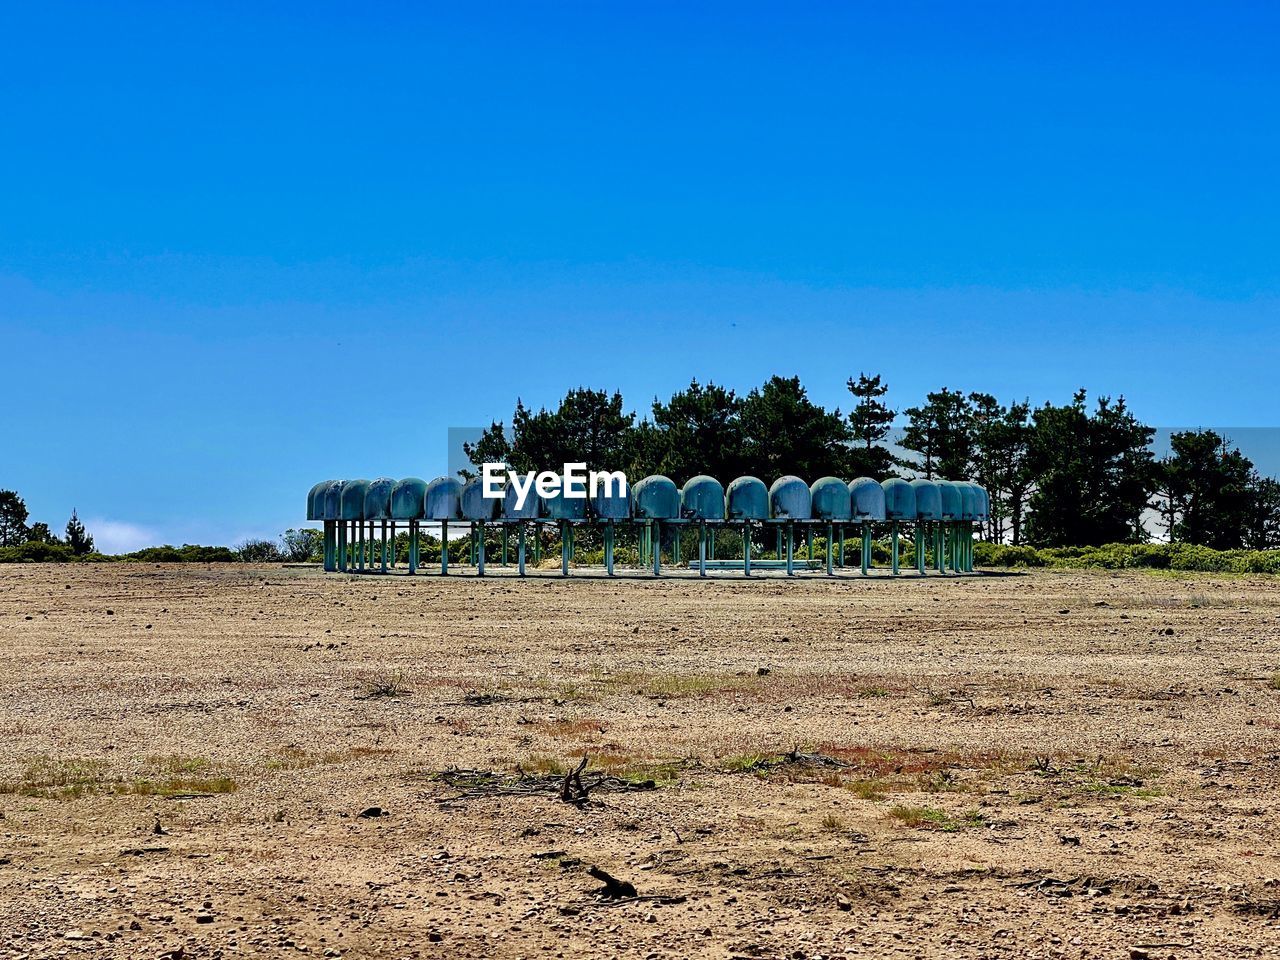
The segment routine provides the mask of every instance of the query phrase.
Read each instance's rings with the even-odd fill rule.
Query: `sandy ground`
[[[124,565],[0,567],[0,957],[306,955],[360,957],[1227,957],[1280,954],[1279,835],[1280,586],[1276,580],[1055,572],[964,579],[632,580],[324,576],[312,569]],[[592,865],[634,886],[638,898],[604,899]],[[561,799],[563,774],[586,755],[585,798]]]

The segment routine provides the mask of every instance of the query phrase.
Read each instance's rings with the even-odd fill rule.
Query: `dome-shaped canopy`
[[[568,497],[562,483],[556,493],[545,499],[544,503],[547,517],[558,520],[580,520],[585,519],[587,501],[585,497]]]
[[[882,521],[886,519],[885,490],[878,481],[867,477],[860,477],[849,483],[852,511],[854,520],[873,521]]]
[[[599,482],[595,495],[590,497],[591,513],[597,518],[604,520],[627,520],[631,514],[631,489],[625,481]]]
[[[807,520],[811,518],[812,504],[809,486],[800,478],[789,475],[775,479],[769,490],[771,516],[776,519]]]
[[[363,520],[391,519],[391,500],[396,481],[391,478],[378,478],[371,482],[365,496]]]
[[[680,492],[681,514],[684,518],[694,520],[723,520],[725,516],[725,492],[721,483],[715,478],[705,475],[698,475],[688,480]]]
[[[322,481],[311,488],[307,496],[306,519],[311,521],[324,519],[323,512],[324,491],[331,481]]]
[[[461,497],[462,485],[459,480],[452,477],[439,477],[434,479],[427,485],[424,496],[424,519],[438,521],[461,519]]]
[[[321,506],[321,519],[330,520],[342,520],[341,499],[341,493],[347,482],[343,480],[334,480],[327,484],[323,492],[323,502]]]
[[[393,489],[391,499],[391,518],[399,520],[421,519],[424,515],[425,497],[427,482],[418,478],[406,478],[397,482]]]
[[[955,483],[945,480],[938,480],[937,484],[940,490],[942,514],[945,520],[955,520],[960,518],[962,505],[959,490]]]
[[[743,476],[731,481],[727,491],[727,515],[730,520],[767,520],[769,515],[769,498],[768,489],[762,481],[755,477]]]
[[[675,483],[665,476],[655,475],[644,478],[633,487],[633,505],[635,517],[639,519],[660,520],[671,520],[680,518],[680,495]]]
[[[512,520],[527,520],[536,519],[543,516],[543,503],[532,483],[529,487],[523,504],[517,509],[518,494],[513,484],[508,484],[505,491],[503,502],[503,517]]]
[[[978,503],[976,515],[976,519],[980,521],[986,521],[990,519],[990,498],[986,488],[975,484],[978,497]]]
[[[484,497],[483,479],[478,477],[465,482],[460,495],[460,507],[464,519],[472,521],[489,521],[495,517],[499,500]]]
[[[900,478],[890,478],[881,483],[885,493],[885,500],[886,520],[916,520],[915,490],[908,482]]]
[[[936,521],[942,519],[941,504],[941,494],[937,484],[930,480],[922,478],[912,479],[910,483],[915,492],[916,518],[920,520]]]
[[[359,479],[347,481],[343,486],[341,491],[340,520],[364,520],[364,501],[370,484],[368,480]]]
[[[812,513],[815,519],[834,521],[844,521],[852,518],[851,499],[849,488],[846,483],[838,478],[828,476],[815,481],[810,488],[812,504]]]
[[[959,488],[961,499],[961,510],[960,519],[970,521],[976,520],[977,514],[978,499],[975,485],[966,481],[958,481],[955,485]]]

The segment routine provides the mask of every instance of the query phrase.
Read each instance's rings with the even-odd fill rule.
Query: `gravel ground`
[[[957,579],[813,578],[618,579],[324,576],[312,568],[113,565],[0,567],[0,957],[92,956],[603,957],[1230,957],[1280,954],[1280,863],[1276,859],[1280,658],[1280,587],[1275,580],[1064,571]],[[621,881],[625,896],[609,898],[591,866]]]

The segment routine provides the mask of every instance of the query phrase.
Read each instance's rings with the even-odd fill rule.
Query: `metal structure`
[[[639,565],[660,577],[665,533],[674,562],[679,562],[682,530],[697,532],[697,571],[703,578],[715,560],[716,531],[734,530],[742,537],[742,573],[752,576],[754,533],[773,527],[777,560],[754,561],[783,567],[789,577],[796,574],[796,532],[807,536],[806,569],[815,569],[814,532],[825,537],[824,575],[833,576],[845,561],[845,527],[860,528],[860,574],[867,576],[872,566],[873,528],[888,528],[890,573],[900,575],[900,537],[905,526],[912,531],[916,574],[927,575],[930,550],[936,574],[973,572],[973,527],[989,518],[990,498],[985,488],[967,481],[861,477],[847,483],[839,477],[822,477],[810,485],[795,475],[780,477],[769,486],[756,477],[738,477],[726,487],[713,477],[699,474],[679,488],[667,476],[651,476],[623,489],[603,487],[589,498],[565,496],[563,491],[544,499],[531,488],[520,505],[514,487],[506,488],[503,499],[484,498],[481,482],[442,477],[427,482],[418,478],[323,481],[307,492],[307,520],[322,523],[324,571],[385,574],[397,569],[397,533],[407,532],[407,573],[419,573],[423,524],[440,527],[440,574],[449,575],[448,526],[466,524],[470,533],[470,562],[479,577],[487,572],[486,534],[497,526],[503,567],[508,563],[508,534],[516,534],[518,574],[527,575],[528,533],[533,532],[533,564],[541,562],[542,529],[553,526],[559,534],[561,575],[569,576],[575,549],[575,530],[588,525],[600,533],[606,575],[615,576],[617,535],[633,534]]]

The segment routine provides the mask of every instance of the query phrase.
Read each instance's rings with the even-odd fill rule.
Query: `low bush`
[[[1150,569],[1218,573],[1253,573],[1280,574],[1280,551],[1219,550],[1192,544],[1108,544],[1095,547],[1039,548],[978,542],[974,552],[975,565],[982,567],[1053,567],[1075,569]]]

